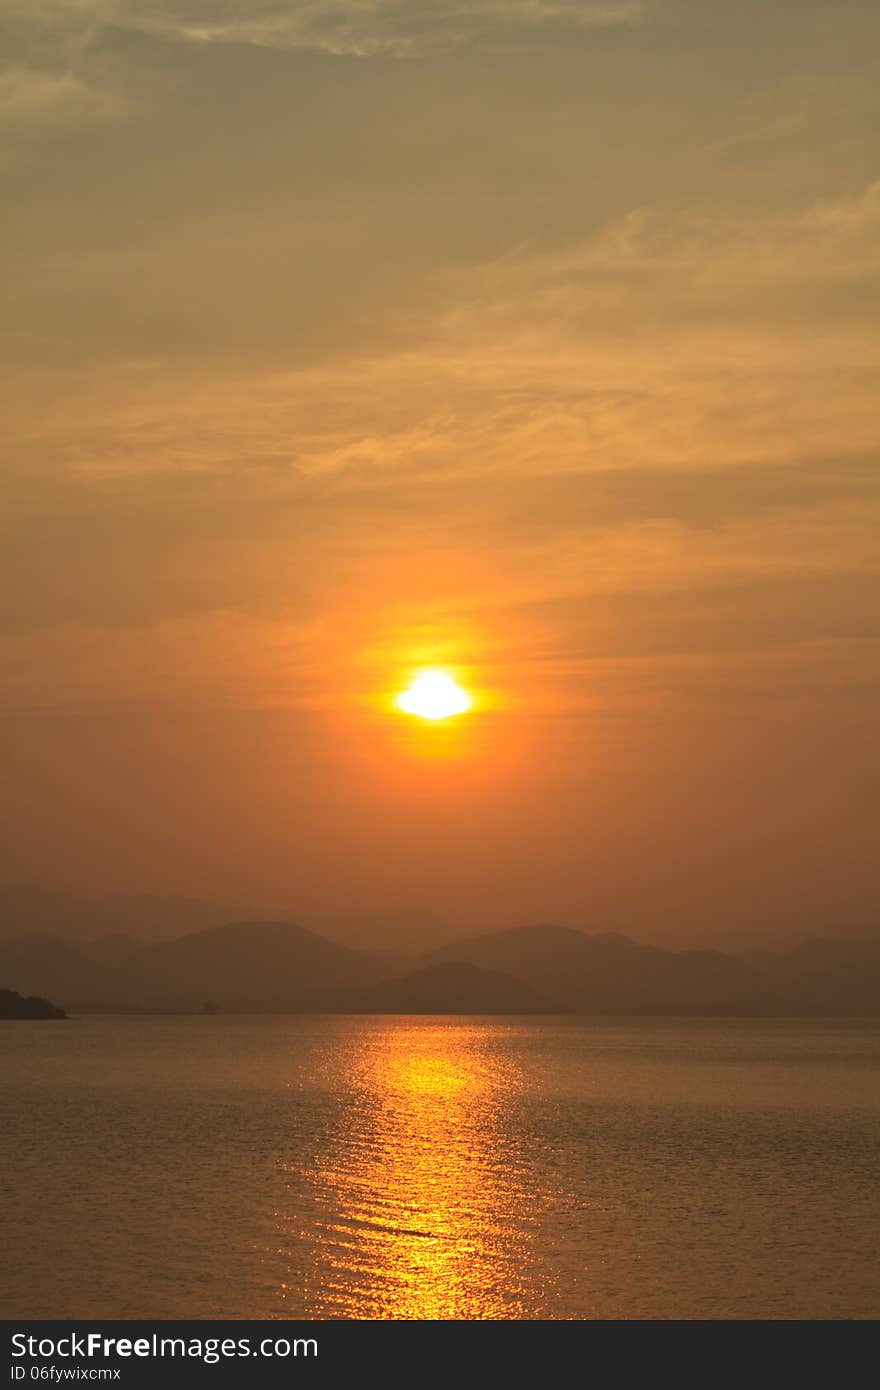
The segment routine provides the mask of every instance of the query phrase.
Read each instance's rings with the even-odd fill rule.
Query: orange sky
[[[0,170],[5,270],[0,337],[6,392],[0,554],[0,739],[5,775],[0,875],[85,892],[188,892],[296,914],[305,923],[373,917],[494,925],[541,918],[706,941],[781,925],[792,931],[876,920],[878,751],[877,370],[880,12],[864,3],[667,0],[476,0],[470,5],[230,0],[0,0]],[[454,668],[479,700],[455,728],[418,731],[387,703],[421,665]]]

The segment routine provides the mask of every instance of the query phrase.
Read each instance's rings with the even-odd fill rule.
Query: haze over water
[[[0,1029],[4,1125],[0,1138],[5,1210],[2,1303],[7,1317],[571,1318],[576,1317],[869,1317],[880,1308],[876,1158],[880,1141],[880,1026],[877,1022],[305,1017],[105,1017]]]

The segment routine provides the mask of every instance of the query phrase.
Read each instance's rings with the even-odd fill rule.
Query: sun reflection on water
[[[523,1316],[521,1282],[530,1240],[529,1202],[504,1137],[507,1109],[520,1087],[517,1069],[494,1054],[485,1028],[395,1022],[391,1025],[378,1024],[367,1047],[353,1054],[348,1075],[340,1079],[349,1098],[326,1148],[309,1172],[298,1174],[307,1207],[298,1239],[311,1242],[303,1314],[320,1317],[400,1319],[478,1319]]]

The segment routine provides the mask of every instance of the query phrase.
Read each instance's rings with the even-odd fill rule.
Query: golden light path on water
[[[308,1316],[383,1319],[480,1319],[526,1316],[522,1283],[530,1239],[529,1196],[505,1138],[505,1109],[519,1088],[518,1068],[494,1055],[485,1030],[447,1024],[377,1027],[370,1047],[353,1058],[347,1083],[354,1103],[344,1133],[337,1133],[306,1178],[314,1206],[294,1239],[312,1243],[305,1312]]]

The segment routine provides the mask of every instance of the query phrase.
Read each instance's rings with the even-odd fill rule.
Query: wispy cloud
[[[776,163],[756,191],[691,163],[705,145],[702,129],[681,154],[693,126],[688,102],[704,95],[702,71],[682,106],[681,120],[652,144],[655,126],[669,114],[667,83],[650,93],[650,114],[626,126],[639,109],[641,67],[623,62],[624,97],[584,53],[559,73],[570,83],[558,105],[555,68],[540,85],[523,87],[523,65],[454,110],[467,62],[440,63],[430,85],[390,63],[381,73],[381,100],[369,63],[350,63],[344,83],[320,86],[331,66],[298,65],[317,87],[288,80],[295,64],[236,50],[235,44],[404,57],[639,18],[633,7],[536,4],[34,3],[37,19],[63,14],[79,25],[84,68],[21,66],[3,90],[15,120],[88,120],[93,83],[115,73],[146,84],[152,126],[84,161],[76,200],[56,168],[30,221],[17,232],[15,288],[4,311],[4,347],[14,375],[1,621],[20,631],[77,626],[106,632],[109,648],[121,630],[162,629],[183,661],[203,614],[261,613],[253,641],[267,649],[281,642],[292,613],[311,635],[361,613],[365,629],[393,607],[398,623],[513,625],[535,635],[529,650],[590,651],[585,661],[626,650],[632,616],[622,604],[601,634],[589,625],[617,594],[644,597],[640,642],[658,625],[658,647],[680,640],[672,618],[662,634],[658,595],[729,590],[734,597],[701,610],[699,641],[721,646],[758,627],[768,585],[804,584],[800,612],[816,610],[809,584],[876,571],[877,488],[869,485],[877,449],[872,315],[879,284],[880,184],[868,182],[862,161],[776,189]],[[129,41],[134,30],[180,42],[157,66],[153,45]],[[855,583],[814,631],[829,641]],[[596,112],[620,140],[594,139]],[[480,68],[490,85],[500,66],[494,56]]]
[[[532,35],[540,29],[584,30],[633,25],[642,18],[643,6],[626,0],[593,3],[583,0],[475,0],[469,4],[449,4],[432,0],[399,0],[395,3],[354,3],[350,0],[318,0],[314,3],[283,6],[215,5],[213,15],[183,4],[167,15],[154,18],[134,16],[132,23],[157,32],[201,43],[219,42],[306,49],[341,55],[411,58],[448,52],[471,43],[501,43],[523,30]]]
[[[473,0],[469,3],[448,3],[444,0],[288,0],[284,3],[255,0],[106,0],[37,0],[27,6],[20,0],[2,0],[0,13],[55,31],[56,40],[64,34],[94,35],[103,28],[127,29],[167,39],[198,44],[232,44],[304,50],[340,55],[411,58],[448,52],[472,43],[504,46],[520,32],[533,36],[541,30],[583,31],[639,24],[646,12],[640,0]]]
[[[0,72],[0,128],[10,130],[89,126],[117,116],[125,109],[125,104],[117,95],[92,87],[69,72],[57,73],[18,68]]]

